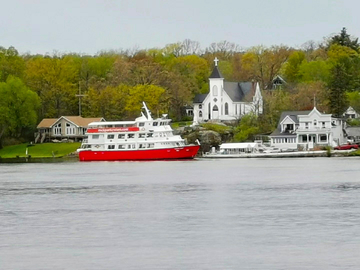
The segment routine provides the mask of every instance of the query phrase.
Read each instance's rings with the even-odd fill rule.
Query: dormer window
[[[305,129],[308,129],[309,127],[309,123],[307,122],[305,122]]]

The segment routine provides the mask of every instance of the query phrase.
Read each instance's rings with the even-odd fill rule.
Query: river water
[[[35,269],[97,269],[330,269],[360,269],[360,158],[293,158],[289,159],[247,159],[135,162],[109,162],[83,163],[79,162],[45,163],[0,164],[0,269],[28,270]]]

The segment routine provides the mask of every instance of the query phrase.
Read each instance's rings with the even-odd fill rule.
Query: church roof
[[[209,78],[224,78],[218,68],[218,66],[215,66]]]
[[[253,85],[252,82],[224,82],[224,89],[225,91],[229,96],[233,102],[240,102],[245,100],[248,95],[249,93],[250,95],[253,89]]]
[[[208,94],[196,94],[194,98],[193,103],[202,103],[204,101]]]

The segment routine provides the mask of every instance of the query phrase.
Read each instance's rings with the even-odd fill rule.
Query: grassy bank
[[[57,157],[61,157],[66,156],[75,151],[80,147],[80,143],[46,143],[42,144],[38,144],[29,146],[28,144],[23,144],[8,146],[0,150],[0,158],[7,158],[26,157],[26,147],[28,150],[28,154],[33,158],[42,158]]]

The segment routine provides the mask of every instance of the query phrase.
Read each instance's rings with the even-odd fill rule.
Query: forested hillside
[[[160,49],[112,51],[101,52],[96,55],[85,55],[73,53],[56,53],[49,55],[41,55],[19,54],[15,47],[6,48],[0,47],[0,145],[4,138],[31,138],[37,123],[43,118],[52,118],[79,114],[79,101],[78,94],[82,93],[82,117],[103,117],[108,120],[132,119],[138,115],[141,105],[141,101],[145,101],[154,114],[168,113],[173,120],[180,120],[182,106],[190,104],[196,93],[208,93],[208,77],[212,69],[215,56],[220,60],[219,68],[227,81],[259,81],[265,101],[265,113],[251,125],[257,127],[255,132],[269,132],[275,127],[282,110],[302,110],[311,109],[315,101],[319,110],[339,115],[350,105],[356,110],[360,112],[360,55],[358,39],[350,36],[344,27],[341,32],[328,38],[321,42],[307,42],[299,48],[291,48],[284,45],[278,45],[270,47],[258,46],[246,49],[226,41],[214,43],[203,50],[197,41],[188,40],[168,45]],[[286,82],[280,90],[272,90],[272,79],[279,74]]]

